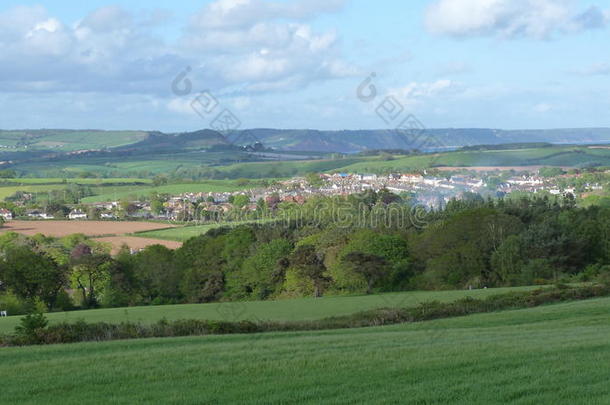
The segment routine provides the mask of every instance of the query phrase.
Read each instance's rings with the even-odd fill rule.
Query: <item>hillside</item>
[[[485,144],[492,145],[526,142],[545,142],[559,144],[585,144],[610,142],[610,128],[530,130],[471,129],[424,129],[420,132],[399,132],[391,129],[377,130],[357,130],[325,131],[309,129],[298,130],[292,129],[267,129],[237,130],[226,136],[216,131],[206,129],[189,132],[170,134],[157,131],[110,131],[88,130],[22,130],[0,131],[0,153],[43,151],[66,152],[97,149],[137,150],[143,153],[165,149],[176,150],[206,149],[216,145],[235,144],[241,146],[251,145],[259,141],[267,147],[288,151],[333,152],[353,153],[365,150],[384,149],[408,149],[439,150],[456,149],[464,146]]]
[[[48,404],[103,403],[127,404],[168,403],[192,404],[209,403],[278,404],[289,398],[296,403],[362,403],[471,404],[515,403],[522,404],[583,404],[606,403],[610,393],[607,382],[610,326],[607,321],[610,299],[584,301],[395,326],[333,331],[153,339],[2,349],[0,353],[0,372],[3,376],[3,392],[0,403],[44,403]]]
[[[302,130],[256,129],[244,131],[260,140],[265,146],[287,150],[329,151],[350,153],[370,149],[411,149],[436,150],[456,149],[463,146],[487,144],[494,145],[509,143],[532,142],[545,142],[561,144],[571,143],[576,144],[599,143],[610,142],[610,128],[574,129],[530,130],[468,129],[450,129],[424,129],[420,132],[414,133],[409,132],[403,133],[393,130],[356,130],[334,131]]]

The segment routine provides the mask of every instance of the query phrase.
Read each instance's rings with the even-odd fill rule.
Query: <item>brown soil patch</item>
[[[112,236],[110,237],[95,238],[96,241],[108,243],[112,244],[112,254],[118,253],[123,244],[125,244],[135,250],[139,250],[151,245],[159,244],[171,249],[176,249],[182,246],[182,242],[173,241],[169,241],[147,238],[124,236]]]
[[[57,221],[53,220],[27,221],[13,220],[5,223],[0,232],[7,232],[11,231],[16,232],[30,236],[40,233],[47,236],[62,237],[78,233],[84,234],[90,236],[116,235],[130,233],[162,229],[174,227],[170,225],[146,222],[96,221]]]

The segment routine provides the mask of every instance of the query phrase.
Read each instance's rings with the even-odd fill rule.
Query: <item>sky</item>
[[[0,129],[48,128],[162,130],[170,133],[214,127],[223,122],[243,128],[390,129],[400,125],[400,117],[412,115],[427,128],[548,128],[610,127],[610,0],[216,0],[206,1],[132,0],[113,2],[94,0],[77,2],[60,0],[34,2],[5,0],[0,3]]]

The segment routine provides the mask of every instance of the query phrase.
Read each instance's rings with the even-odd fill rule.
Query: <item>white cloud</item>
[[[184,52],[200,54],[205,59],[206,81],[229,86],[240,85],[244,91],[264,92],[296,89],[317,81],[353,76],[358,70],[342,59],[338,46],[337,34],[332,31],[318,33],[303,21],[325,13],[336,11],[345,4],[345,0],[298,0],[289,2],[253,0],[217,0],[207,6],[193,18],[182,41]]]
[[[581,69],[576,69],[571,72],[581,75],[586,76],[610,75],[610,63],[597,63]]]
[[[598,7],[593,6],[581,12],[574,11],[574,1],[568,0],[437,0],[427,9],[426,24],[429,30],[436,34],[459,37],[480,36],[498,36],[504,38],[527,37],[539,39],[547,39],[558,33],[568,33],[604,27],[608,21],[608,13]]]
[[[536,104],[533,108],[534,111],[538,113],[545,113],[550,112],[553,108],[553,106],[547,103],[538,103],[540,104]]]
[[[231,28],[251,26],[261,21],[270,21],[279,19],[304,20],[312,18],[320,14],[337,11],[344,6],[346,0],[296,0],[288,2],[284,1],[246,0],[217,0],[207,6],[193,18],[193,25],[206,29]]]
[[[456,83],[448,79],[442,79],[432,82],[412,82],[403,87],[391,90],[390,93],[404,100],[410,100],[433,96],[457,90],[458,87]]]
[[[332,31],[317,32],[304,22],[323,13],[335,11],[343,5],[344,0],[299,0],[290,2],[254,0],[217,0],[207,6],[185,27],[183,36],[174,43],[168,43],[155,36],[153,26],[170,18],[166,11],[133,14],[118,6],[101,7],[74,23],[63,22],[51,15],[42,6],[18,7],[0,13],[0,91],[52,91],[130,93],[168,95],[171,83],[175,76],[187,66],[193,66],[191,77],[196,86],[210,87],[216,91],[237,86],[246,91],[277,91],[298,88],[313,82],[348,76],[356,71],[342,59],[336,34]]]

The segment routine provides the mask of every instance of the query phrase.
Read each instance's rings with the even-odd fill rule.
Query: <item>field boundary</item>
[[[270,332],[289,332],[360,328],[419,322],[482,313],[531,308],[544,305],[610,296],[610,285],[592,285],[573,287],[562,285],[525,292],[513,292],[495,295],[482,299],[468,297],[444,304],[437,301],[426,302],[410,308],[382,308],[360,312],[350,315],[331,317],[320,320],[276,322],[268,321],[215,321],[190,319],[170,321],[163,319],[153,324],[145,325],[141,323],[125,322],[115,324],[102,322],[96,323],[88,323],[83,320],[72,323],[65,322],[47,327],[47,323],[42,314],[32,315],[23,318],[22,325],[17,326],[15,335],[0,336],[0,346],[13,346],[66,343],[163,337],[196,336],[227,334],[248,334]]]

